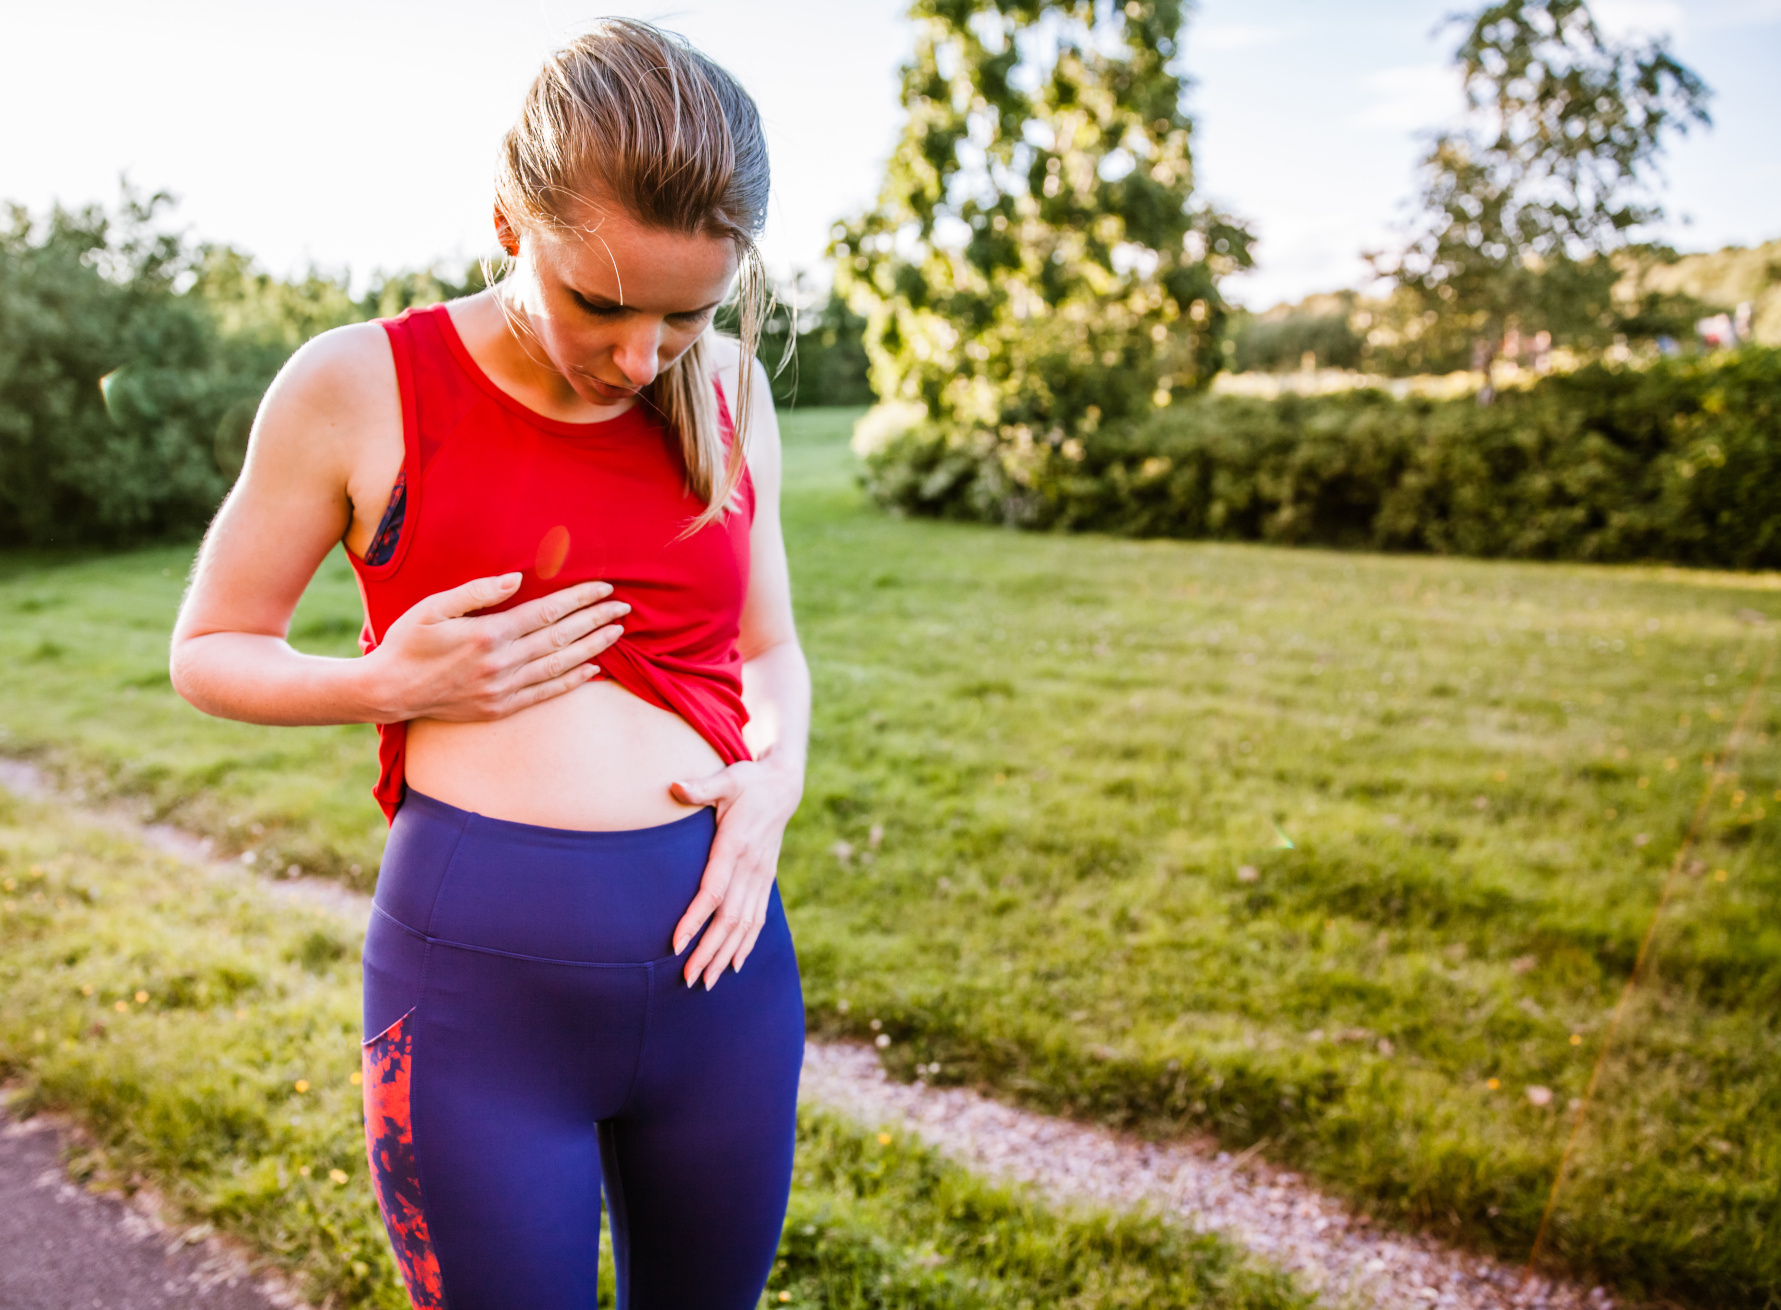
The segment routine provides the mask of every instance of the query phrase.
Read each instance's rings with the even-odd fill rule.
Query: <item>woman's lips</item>
[[[613,385],[584,374],[583,378],[594,392],[603,399],[615,401],[632,399],[640,388]]]

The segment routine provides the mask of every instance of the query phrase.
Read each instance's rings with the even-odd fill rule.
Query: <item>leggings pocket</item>
[[[379,909],[373,910],[364,948],[363,1041],[370,1044],[418,1006],[423,988],[430,945],[426,940]]]
[[[374,909],[364,949],[364,1035],[361,1054],[362,1089],[367,1153],[371,1180],[395,1256],[415,1310],[445,1310],[443,1279],[428,1220],[414,1136],[411,1095],[415,1038],[414,1015],[424,984],[430,944],[382,911]]]

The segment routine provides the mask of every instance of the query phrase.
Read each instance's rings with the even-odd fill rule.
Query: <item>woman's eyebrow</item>
[[[577,298],[591,308],[600,309],[637,308],[633,305],[626,305],[602,294],[585,292],[572,287],[570,289]],[[720,298],[696,309],[668,311],[672,315],[684,315],[701,314],[717,308],[722,302]]]

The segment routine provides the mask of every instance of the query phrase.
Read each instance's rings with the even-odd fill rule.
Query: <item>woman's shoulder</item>
[[[705,349],[711,372],[716,379],[727,402],[733,411],[739,387],[741,351],[740,342],[734,337],[713,329],[706,334]]]
[[[707,334],[705,346],[710,370],[721,388],[725,402],[734,418],[740,418],[742,348],[739,339],[713,330]],[[750,419],[758,419],[763,404],[769,412],[772,408],[771,381],[761,359],[757,355],[750,360],[750,398],[754,411]]]
[[[777,487],[781,457],[779,433],[770,377],[758,356],[750,361],[750,383],[746,394],[747,414],[743,413],[744,396],[741,381],[742,348],[740,342],[734,337],[714,331],[708,334],[706,348],[711,371],[717,380],[733,423],[745,432],[745,461],[758,493],[764,480],[770,486]]]
[[[266,394],[255,427],[255,440],[264,448],[289,448],[291,455],[323,456],[331,451],[344,468],[356,467],[361,450],[392,442],[399,452],[402,440],[401,405],[392,349],[380,322],[349,324],[323,332],[302,346],[283,367]]]
[[[394,367],[388,335],[380,321],[346,324],[320,333],[297,350],[279,374],[275,387],[286,391],[318,393],[318,397],[350,402],[358,393],[382,391],[394,382]]]

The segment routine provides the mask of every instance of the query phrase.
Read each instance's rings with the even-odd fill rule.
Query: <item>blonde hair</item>
[[[678,37],[636,20],[611,17],[550,55],[528,92],[519,117],[504,139],[495,179],[496,202],[510,216],[549,226],[572,226],[599,200],[616,204],[643,225],[677,233],[726,237],[738,247],[741,366],[733,417],[735,436],[726,454],[721,438],[712,368],[703,336],[640,394],[678,436],[690,490],[708,506],[687,530],[694,532],[725,512],[743,476],[755,357],[772,296],[755,241],[764,224],[769,187],[768,155],[755,103],[727,72]]]

